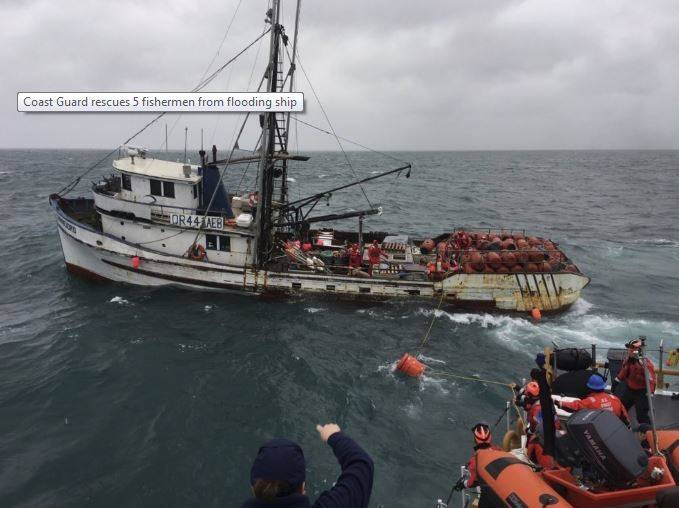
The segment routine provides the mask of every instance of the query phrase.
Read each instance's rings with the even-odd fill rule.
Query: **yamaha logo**
[[[591,446],[591,448],[602,461],[604,461],[608,458],[601,448],[594,439],[589,430],[585,430],[583,434]]]

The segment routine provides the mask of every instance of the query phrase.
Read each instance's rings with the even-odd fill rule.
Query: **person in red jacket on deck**
[[[627,343],[628,354],[616,379],[620,383],[616,391],[620,399],[626,410],[629,410],[633,405],[636,409],[636,418],[639,424],[650,424],[649,411],[644,369],[648,371],[650,390],[654,394],[656,383],[656,378],[655,367],[650,359],[644,358],[644,366],[639,358],[640,351],[643,346],[643,341],[640,339],[634,339]]]
[[[370,265],[369,272],[372,276],[373,269],[378,269],[381,261],[381,258],[385,256],[377,240],[373,240],[372,244],[368,250],[369,263]]]
[[[605,381],[601,375],[596,373],[591,375],[587,383],[587,387],[593,391],[585,398],[572,401],[558,401],[557,404],[560,408],[576,411],[583,409],[603,409],[610,410],[628,426],[630,425],[629,418],[625,407],[617,396],[605,392]]]
[[[354,270],[360,270],[362,266],[362,255],[360,250],[357,244],[353,244],[349,251],[349,271],[350,275]]]
[[[501,448],[493,444],[490,428],[488,424],[484,422],[478,422],[472,429],[475,442],[474,450],[486,449],[501,450]],[[466,488],[472,488],[479,485],[476,461],[476,452],[471,458],[467,465],[469,476],[466,480],[464,476],[458,480],[454,487],[455,490],[460,491]],[[484,495],[485,486],[481,485],[482,490],[480,499],[479,508],[489,507],[493,505],[488,494]]]

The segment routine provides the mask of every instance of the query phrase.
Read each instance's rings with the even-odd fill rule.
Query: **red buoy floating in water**
[[[535,307],[534,307],[531,312],[531,314],[532,318],[536,321],[540,321],[541,319],[541,312],[539,308]]]
[[[396,370],[400,371],[411,377],[418,377],[422,375],[426,367],[424,364],[423,364],[413,356],[408,353],[404,353],[404,354],[399,361],[396,367]]]
[[[132,267],[136,269],[139,268],[140,264],[140,259],[138,256],[134,256],[132,259],[131,264],[132,262]]]

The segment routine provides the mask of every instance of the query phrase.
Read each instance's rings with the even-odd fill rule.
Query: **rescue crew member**
[[[360,270],[362,266],[362,256],[358,244],[353,244],[349,251],[349,275],[355,270]]]
[[[475,443],[474,450],[475,452],[481,449],[487,449],[500,450],[502,449],[492,443],[492,437],[490,428],[488,424],[484,422],[479,422],[471,429],[473,433]],[[467,465],[469,478],[461,477],[454,486],[454,490],[460,491],[466,488],[472,488],[479,485],[478,478],[478,474],[476,464],[476,452],[470,459]],[[479,508],[484,508],[494,506],[489,495],[484,495],[485,486],[481,485],[481,494]]]
[[[619,383],[616,392],[625,408],[627,410],[634,406],[636,409],[636,419],[639,424],[650,424],[649,409],[645,379],[644,368],[646,368],[649,376],[649,382],[651,393],[655,392],[656,378],[655,367],[650,359],[644,358],[645,367],[640,361],[639,356],[643,343],[641,339],[635,339],[630,341],[625,345],[628,351],[628,355],[623,364],[621,369],[616,378]]]
[[[600,374],[595,373],[591,375],[586,385],[591,391],[587,397],[582,399],[577,399],[573,401],[557,401],[556,403],[560,408],[576,411],[583,409],[603,409],[611,411],[628,426],[630,425],[629,418],[625,407],[617,396],[605,392],[605,382],[603,378]]]
[[[525,409],[527,417],[527,426],[526,430],[527,440],[526,449],[529,459],[535,463],[545,468],[551,468],[555,465],[552,457],[544,453],[544,449],[539,437],[538,432],[539,428],[542,424],[542,412],[539,398],[540,394],[540,389],[537,381],[530,381],[520,390],[516,400],[517,405]],[[560,429],[560,423],[555,413],[555,428]]]
[[[261,508],[274,507],[297,508],[333,508],[337,507],[356,508],[368,508],[373,483],[374,469],[373,461],[361,447],[340,430],[339,426],[331,423],[316,427],[322,440],[331,446],[342,470],[341,474],[330,490],[322,492],[312,505],[306,494],[305,487],[305,461],[303,451],[299,445],[287,439],[273,439],[264,444],[259,450],[251,469],[250,479],[253,497],[242,504],[240,508]]]
[[[379,269],[379,265],[382,257],[386,257],[381,248],[377,240],[374,240],[368,250],[368,254],[370,267],[369,272],[372,276],[373,269]]]

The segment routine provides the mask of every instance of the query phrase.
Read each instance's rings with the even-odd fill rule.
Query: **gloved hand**
[[[466,488],[465,482],[465,478],[463,477],[461,477],[457,482],[454,487],[454,490],[457,491],[461,491],[465,488]]]

